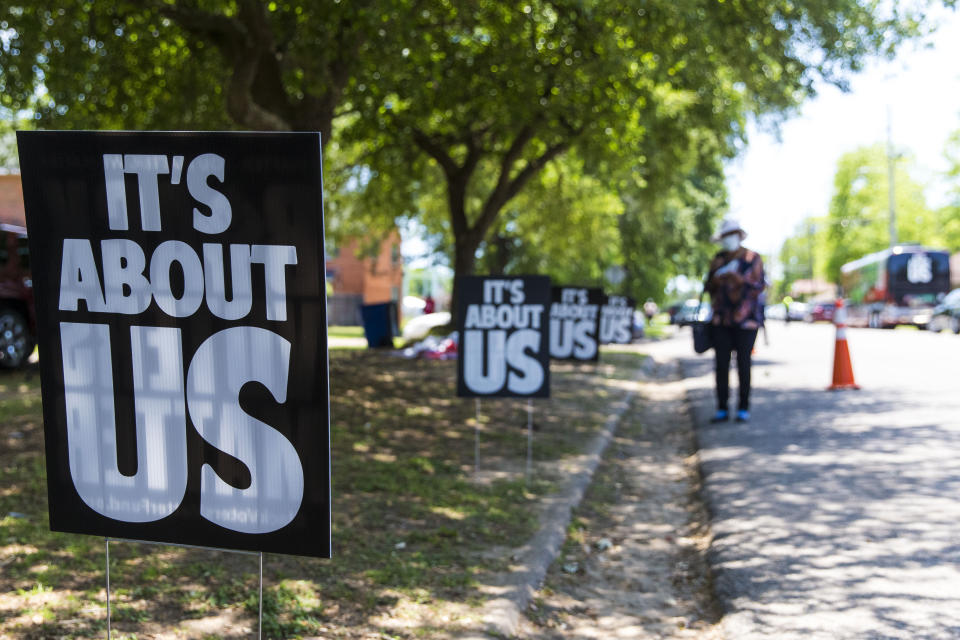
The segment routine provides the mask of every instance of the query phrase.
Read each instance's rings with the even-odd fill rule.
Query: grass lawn
[[[365,338],[364,330],[362,326],[331,326],[327,328],[329,337],[350,338]]]
[[[554,364],[551,400],[535,400],[534,478],[525,483],[526,401],[485,400],[477,424],[475,401],[455,398],[455,363],[405,360],[377,352],[339,351],[331,354],[334,559],[320,560],[270,554],[265,558],[264,637],[387,638],[438,638],[475,624],[476,607],[486,599],[488,577],[509,567],[511,549],[525,542],[535,529],[538,509],[558,480],[559,461],[580,451],[606,420],[608,403],[621,395],[620,380],[632,376],[642,357],[632,353],[605,353],[599,365]],[[49,532],[38,373],[34,371],[0,372],[0,640],[105,637],[104,541],[97,537]],[[120,542],[110,544],[114,638],[247,638],[256,633],[257,559],[251,555]],[[480,470],[474,470],[475,427],[480,430]]]
[[[658,339],[665,337],[669,334],[671,325],[670,324],[668,315],[664,313],[661,313],[654,316],[653,320],[647,323],[645,329],[645,334],[647,338]]]
[[[329,346],[330,350],[364,350],[368,348],[365,333],[363,327],[357,326],[332,326],[328,328],[328,336],[331,340]],[[404,345],[404,340],[398,336],[393,338],[393,349],[401,349]]]

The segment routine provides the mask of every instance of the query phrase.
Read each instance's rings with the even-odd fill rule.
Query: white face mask
[[[741,242],[741,238],[739,234],[734,233],[721,237],[721,244],[725,251],[731,252],[736,251],[740,246]]]

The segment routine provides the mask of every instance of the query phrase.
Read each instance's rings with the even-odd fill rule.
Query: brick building
[[[4,223],[25,226],[25,219],[21,178],[19,172],[0,169],[0,223]]]
[[[328,255],[326,262],[326,278],[333,291],[329,298],[329,324],[358,324],[359,305],[396,302],[399,310],[403,283],[403,266],[400,248],[401,239],[398,230],[393,230],[381,244],[374,256],[363,255],[358,239],[349,240]]]
[[[399,301],[402,289],[403,268],[400,250],[400,234],[395,230],[381,243],[377,254],[369,258],[362,255],[358,240],[350,239],[326,258],[327,280],[332,285],[334,294],[347,294],[362,295],[364,304]]]

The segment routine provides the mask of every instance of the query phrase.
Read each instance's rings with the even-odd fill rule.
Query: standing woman
[[[712,324],[715,360],[717,412],[711,422],[721,422],[729,419],[729,373],[731,353],[736,350],[739,381],[739,399],[736,420],[744,423],[750,420],[751,354],[759,330],[764,320],[761,294],[765,287],[765,277],[762,259],[759,254],[740,245],[746,235],[737,221],[729,218],[723,221],[720,230],[712,239],[723,247],[712,260],[704,289],[710,294],[713,311]]]

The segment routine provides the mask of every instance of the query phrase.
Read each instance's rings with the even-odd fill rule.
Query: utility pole
[[[888,179],[889,215],[889,233],[890,247],[893,248],[898,242],[896,223],[895,196],[895,166],[896,156],[893,149],[892,130],[892,110],[890,104],[887,107],[887,145]]]

